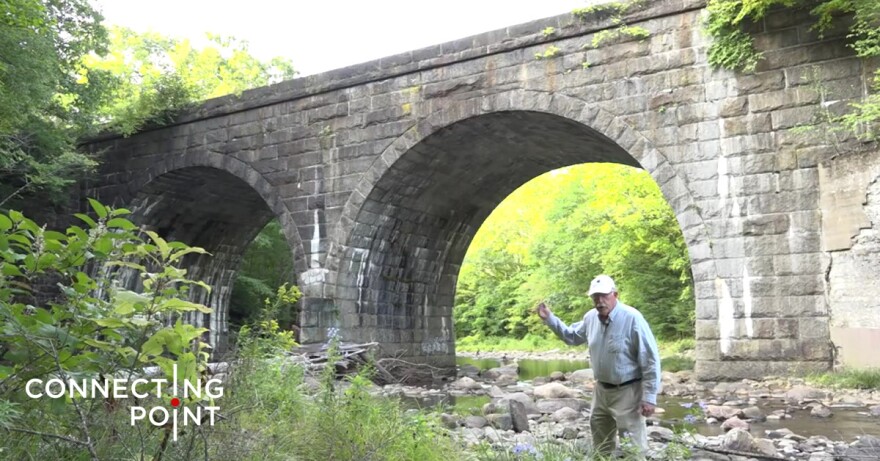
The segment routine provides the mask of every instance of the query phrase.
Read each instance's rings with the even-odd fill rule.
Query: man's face
[[[613,293],[604,294],[596,293],[591,296],[594,306],[597,310],[599,315],[604,317],[608,315],[611,309],[616,305],[617,299],[617,293],[611,292]]]

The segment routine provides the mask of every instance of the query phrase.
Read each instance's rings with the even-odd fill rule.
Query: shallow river
[[[765,430],[786,428],[799,435],[807,437],[821,435],[833,440],[851,441],[858,435],[868,434],[880,437],[880,419],[866,414],[864,407],[856,409],[834,408],[834,416],[826,419],[811,417],[808,410],[797,410],[792,413],[793,418],[777,421],[768,421],[761,423],[752,423],[750,432],[754,434],[763,434]],[[403,399],[406,405],[412,407],[430,407],[443,406],[459,414],[479,414],[483,405],[492,399],[488,396],[458,396],[437,395],[418,399]],[[554,371],[569,372],[589,367],[586,361],[558,360],[541,360],[529,359],[519,361],[519,380],[531,380],[537,377],[547,377]],[[689,411],[681,404],[689,405],[694,401],[660,395],[658,405],[666,411],[659,417],[667,423],[672,424],[680,421]],[[457,365],[472,365],[484,370],[502,365],[502,361],[494,359],[476,359],[465,357],[457,357]],[[757,406],[766,414],[770,414],[774,410],[787,408],[782,401],[767,400],[759,401]],[[719,424],[711,425],[700,423],[692,426],[696,431],[705,435],[717,435],[723,433]]]

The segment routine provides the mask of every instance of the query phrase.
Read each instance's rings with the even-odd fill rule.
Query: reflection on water
[[[482,371],[502,366],[499,360],[490,358],[475,358],[456,356],[456,364],[460,366],[463,365],[471,365],[476,367]]]
[[[819,418],[810,416],[810,410],[797,410],[790,413],[794,418],[782,420],[751,423],[751,432],[754,436],[763,437],[766,430],[786,428],[801,436],[824,436],[832,440],[852,441],[857,436],[868,434],[880,437],[880,419],[864,414],[865,409],[834,409],[834,416],[830,418]],[[549,377],[552,372],[559,371],[565,373],[590,367],[587,361],[522,359],[518,361],[520,380],[531,380],[537,377]],[[444,396],[438,395],[423,399],[411,399],[411,404],[422,407],[440,404],[456,413],[464,415],[478,413],[482,406],[491,400],[488,396]],[[680,404],[696,403],[695,401],[674,397],[659,396],[659,406],[665,410],[665,414],[660,415],[665,425],[679,424],[690,411]],[[496,359],[477,359],[466,357],[456,357],[457,365],[471,365],[484,370],[514,363],[503,363]],[[698,433],[709,436],[724,434],[719,424],[709,425],[702,422],[688,426]],[[759,401],[758,406],[766,416],[777,410],[788,407],[783,403],[778,401]]]
[[[520,380],[531,380],[537,377],[548,377],[555,371],[560,371],[566,373],[582,369],[589,368],[589,363],[585,360],[549,360],[523,359],[516,362],[518,365],[518,376]],[[482,371],[508,364],[495,359],[478,359],[467,357],[456,357],[456,363],[459,365],[473,365]]]

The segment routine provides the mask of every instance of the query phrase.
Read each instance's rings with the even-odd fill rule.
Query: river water
[[[873,417],[866,413],[866,408],[833,408],[834,416],[830,418],[819,418],[810,416],[809,409],[797,409],[789,412],[794,418],[776,421],[769,421],[751,424],[751,433],[763,435],[765,430],[786,428],[801,436],[824,436],[831,440],[853,441],[856,436],[868,434],[880,437],[880,418]],[[407,405],[413,407],[434,407],[441,406],[461,415],[479,414],[483,405],[491,401],[490,396],[451,396],[443,394],[416,399],[408,399]],[[550,360],[522,359],[517,362],[519,366],[519,379],[525,381],[540,377],[547,377],[556,370],[565,373],[589,367],[588,362],[573,360]],[[695,401],[660,395],[658,405],[666,411],[660,416],[665,425],[673,425],[679,423],[689,411],[685,406],[690,406]],[[477,359],[466,357],[457,357],[457,365],[472,365],[482,370],[498,367],[507,364],[495,359]],[[781,400],[765,399],[758,402],[757,406],[766,414],[789,407]],[[718,424],[698,423],[690,426],[698,433],[709,436],[724,433]]]

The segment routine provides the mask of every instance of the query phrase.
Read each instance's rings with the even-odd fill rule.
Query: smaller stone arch
[[[236,274],[245,248],[270,219],[276,218],[280,221],[289,247],[293,253],[295,269],[299,272],[305,270],[305,255],[300,236],[289,211],[268,182],[250,166],[232,157],[211,153],[187,153],[153,165],[143,174],[133,178],[127,188],[132,194],[126,201],[132,212],[132,220],[156,231],[165,238],[183,241],[188,244],[205,248],[211,255],[190,255],[184,262],[191,278],[204,281],[213,288],[210,294],[198,290],[193,292],[194,299],[213,308],[213,314],[192,313],[185,321],[210,329],[209,340],[215,352],[224,352],[227,346],[229,302]]]

